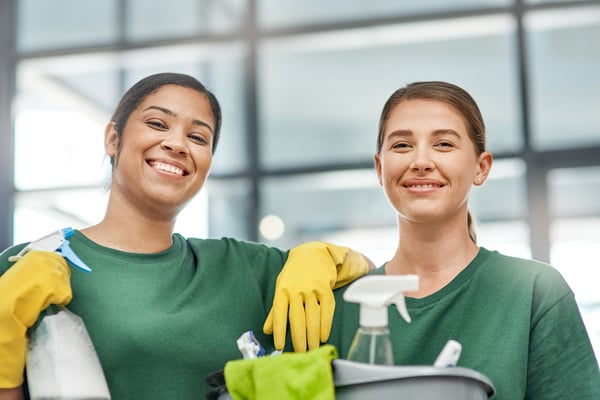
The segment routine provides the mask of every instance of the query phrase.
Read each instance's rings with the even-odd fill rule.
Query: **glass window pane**
[[[54,230],[70,227],[77,229],[89,226],[100,222],[104,216],[108,199],[109,192],[103,187],[69,190],[62,189],[39,192],[18,192],[15,199],[14,228],[14,243],[20,243],[36,239]],[[208,211],[205,191],[203,190],[182,210],[175,224],[175,231],[185,236],[206,237],[208,230]]]
[[[289,0],[257,0],[257,10],[259,25],[268,28],[305,24],[323,23],[380,17],[399,16],[417,13],[451,11],[480,8],[510,5],[511,0],[430,0],[426,1],[414,0],[371,0],[367,1],[361,0],[339,0],[335,1],[305,0],[301,1]]]
[[[559,269],[572,288],[579,302],[584,305],[600,304],[600,295],[597,285],[600,280],[600,272],[597,261],[597,250],[600,245],[600,215],[583,218],[563,218],[555,220],[551,226],[551,238],[552,242],[551,253],[551,264]]]
[[[316,239],[323,241],[347,246],[368,256],[377,268],[382,266],[394,256],[398,243],[398,227],[394,225],[367,228],[353,229],[343,229],[332,231],[324,232],[317,235]],[[390,222],[395,221],[394,217],[390,216]],[[311,238],[307,238],[307,240],[315,240],[315,237]]]
[[[18,47],[19,51],[27,51],[103,44],[116,41],[118,37],[118,0],[89,1],[69,0],[18,0]]]
[[[17,98],[15,110],[15,186],[20,190],[60,187],[100,185],[109,175],[104,153],[103,136],[104,128],[110,116],[109,111],[105,108],[110,99],[114,99],[117,93],[116,75],[106,71],[77,70],[74,64],[62,59],[66,63],[37,61],[20,63],[18,67],[17,84]],[[97,61],[101,61],[102,57],[93,57]]]
[[[208,192],[205,186],[180,213],[177,218],[174,231],[181,234],[186,237],[199,237],[203,238],[208,236],[209,228]]]
[[[598,111],[598,92],[600,92],[600,80],[597,75],[600,70],[600,41],[592,38],[600,38],[600,7],[582,8],[534,12],[528,15],[526,21],[529,55],[531,91],[531,104],[532,142],[536,149],[542,150],[572,148],[600,144],[600,115]]]
[[[260,238],[268,243],[283,247],[290,247],[302,242],[317,239],[347,231],[394,226],[396,221],[394,212],[388,203],[378,182],[374,169],[370,169],[268,178],[260,186],[262,197],[260,212],[261,217],[276,216],[282,220],[284,225],[283,235],[279,238],[269,240],[264,237]],[[367,235],[363,234],[365,241]]]
[[[483,185],[478,187],[474,186],[472,190],[469,203],[474,215],[478,221],[485,222],[514,220],[525,219],[527,216],[527,201],[526,170],[524,162],[519,159],[501,159],[494,161],[489,177]]]
[[[490,149],[497,152],[520,149],[521,144],[515,71],[514,30],[513,20],[506,16],[497,16],[425,23],[399,25],[302,36],[269,41],[260,49],[258,90],[259,96],[259,118],[261,130],[261,155],[265,167],[292,166],[340,162],[351,160],[371,160],[374,154],[379,114],[386,99],[397,88],[415,80],[446,80],[459,84],[471,92],[480,105],[488,128]]]
[[[557,268],[565,278],[575,294],[584,321],[597,356],[600,356],[600,295],[598,289],[598,283],[600,279],[600,270],[598,266],[597,250],[600,246],[600,217],[597,215],[592,217],[580,218],[561,218],[551,224],[551,264]]]
[[[472,188],[469,204],[472,213],[476,221],[475,228],[477,236],[478,244],[489,249],[497,250],[505,254],[520,257],[531,257],[531,251],[529,239],[529,227],[527,221],[527,201],[526,168],[524,162],[519,159],[505,159],[494,161],[490,175],[487,180],[482,186]]]
[[[209,236],[214,238],[225,237],[234,237],[239,239],[252,240],[253,236],[252,234],[256,227],[249,227],[251,200],[250,181],[243,179],[227,179],[223,180],[211,179],[210,176],[203,190],[208,193],[208,205],[210,210],[209,217]]]
[[[549,203],[551,216],[555,218],[568,217],[600,216],[600,167],[583,167],[581,168],[569,168],[552,170],[548,173],[549,197]]]
[[[108,193],[103,187],[69,190],[64,189],[27,192],[20,192],[15,195],[14,230],[14,243],[20,243],[36,239],[55,230],[70,227],[77,229],[100,222],[104,215]]]
[[[15,126],[15,186],[19,189],[46,188],[61,186],[73,186],[98,184],[107,175],[104,171],[103,164],[104,155],[103,146],[103,126],[79,111],[55,109],[51,110],[39,110],[21,111],[16,119]]]
[[[247,3],[243,0],[222,0],[218,1],[206,0],[171,0],[167,2],[160,1],[130,0],[126,3],[128,7],[127,12],[126,34],[129,39],[136,40],[161,39],[191,36],[204,33],[215,33],[239,30],[245,17]]]
[[[486,248],[490,250],[496,250],[506,255],[524,258],[531,258],[531,248],[529,240],[530,231],[526,220],[513,220],[510,221],[479,222],[477,226],[477,237],[478,245]]]
[[[575,294],[597,355],[600,354],[600,292],[597,285],[600,280],[600,270],[597,259],[597,250],[600,246],[600,205],[597,200],[600,196],[600,167],[586,168],[558,169],[550,171],[548,175],[550,209],[553,220],[550,233],[551,243],[551,264],[561,272],[571,287]]]

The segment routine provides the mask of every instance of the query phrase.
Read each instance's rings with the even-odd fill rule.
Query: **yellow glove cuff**
[[[337,273],[334,289],[345,286],[360,277],[368,273],[368,272],[374,265],[360,253],[353,250],[347,247],[332,245],[334,244],[326,244],[326,247],[332,259],[336,265]]]

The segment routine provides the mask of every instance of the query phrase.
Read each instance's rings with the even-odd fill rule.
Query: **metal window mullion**
[[[13,223],[15,189],[14,182],[14,114],[12,106],[16,91],[16,75],[17,53],[16,45],[17,23],[17,0],[2,0],[0,4],[0,55],[0,100],[0,250],[13,244]]]

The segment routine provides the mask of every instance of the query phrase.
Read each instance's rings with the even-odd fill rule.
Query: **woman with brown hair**
[[[479,371],[491,379],[495,386],[498,400],[536,399],[600,399],[600,376],[596,359],[573,293],[558,271],[545,263],[512,257],[478,246],[468,205],[468,197],[472,187],[484,184],[492,166],[492,155],[486,148],[484,123],[477,104],[465,90],[451,83],[433,81],[412,83],[394,92],[385,104],[380,120],[375,165],[379,181],[389,202],[396,212],[399,237],[397,248],[390,260],[369,274],[392,275],[416,274],[419,278],[419,290],[406,293],[406,306],[413,322],[409,324],[395,311],[388,313],[395,365],[432,365],[447,341],[452,339],[462,343],[462,353],[458,365]],[[358,305],[343,302],[343,288],[336,291],[337,306],[330,343],[336,346],[342,358],[346,358],[359,322]]]

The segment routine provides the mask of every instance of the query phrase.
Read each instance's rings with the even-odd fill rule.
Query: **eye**
[[[435,147],[445,150],[449,150],[455,148],[455,144],[450,141],[444,140],[442,141],[440,141],[435,144]]]
[[[210,144],[210,142],[208,138],[207,139],[207,135],[198,133],[192,133],[188,134],[188,136],[192,141],[199,144],[206,145]]]
[[[410,143],[405,141],[398,141],[400,142],[395,142],[390,145],[391,149],[396,150],[406,150],[411,148],[412,147]]]
[[[167,128],[167,127],[162,121],[158,120],[149,120],[145,123],[149,126],[155,129],[162,130],[166,130]]]

